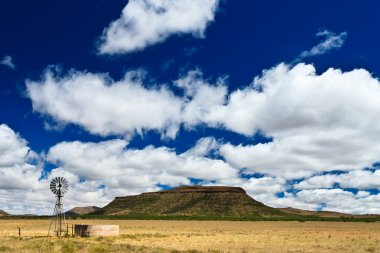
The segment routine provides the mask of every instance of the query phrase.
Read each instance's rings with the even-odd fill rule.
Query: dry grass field
[[[70,224],[116,224],[120,225],[121,236],[110,238],[99,237],[95,238],[47,238],[46,234],[49,224],[49,220],[0,220],[0,252],[61,252],[65,253],[76,252],[89,252],[93,253],[108,252],[231,252],[380,252],[380,223],[320,222],[241,222],[219,221],[163,221],[95,220],[69,221]],[[17,227],[21,227],[22,235],[21,241],[17,237]]]

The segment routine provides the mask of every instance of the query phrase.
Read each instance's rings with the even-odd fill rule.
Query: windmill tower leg
[[[50,234],[51,229],[55,235],[58,236],[57,232],[58,230],[58,226],[57,228],[58,222],[57,224],[59,212],[59,201],[58,196],[57,198],[54,210],[51,221],[50,223],[48,233],[48,237]],[[52,228],[52,224],[53,226],[53,231]],[[54,226],[53,224],[54,222]]]
[[[48,235],[49,236],[52,229],[53,222],[54,224],[54,229],[53,231],[55,235],[59,237],[62,236],[62,228],[65,223],[66,225],[65,215],[63,211],[62,196],[57,196],[57,198],[52,219],[49,226]]]
[[[57,236],[59,236],[60,238],[61,234],[61,214],[62,210],[61,205],[61,197],[59,194],[58,199],[58,206],[57,221]]]

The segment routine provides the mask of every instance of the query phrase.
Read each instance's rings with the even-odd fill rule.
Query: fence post
[[[20,241],[21,237],[21,227],[18,227],[18,238]]]

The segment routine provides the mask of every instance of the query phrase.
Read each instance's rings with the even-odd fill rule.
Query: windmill
[[[68,189],[68,181],[63,177],[56,177],[51,181],[50,186],[51,191],[55,194],[56,198],[56,202],[54,210],[53,218],[50,224],[48,234],[49,235],[53,222],[54,224],[54,233],[55,235],[60,237],[62,234],[62,224],[65,224],[65,215],[63,211],[63,204],[62,199],[64,194],[67,193]]]

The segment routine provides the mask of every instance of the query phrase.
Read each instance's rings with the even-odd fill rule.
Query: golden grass
[[[50,221],[44,220],[0,220],[0,252],[95,252],[182,252],[305,252],[380,252],[380,223],[308,222],[243,222],[221,221],[159,221],[97,220],[69,221],[69,223],[86,224],[119,224],[121,235],[117,237],[107,238],[100,237],[96,238],[45,238]],[[22,241],[16,238],[18,226],[22,227]]]

